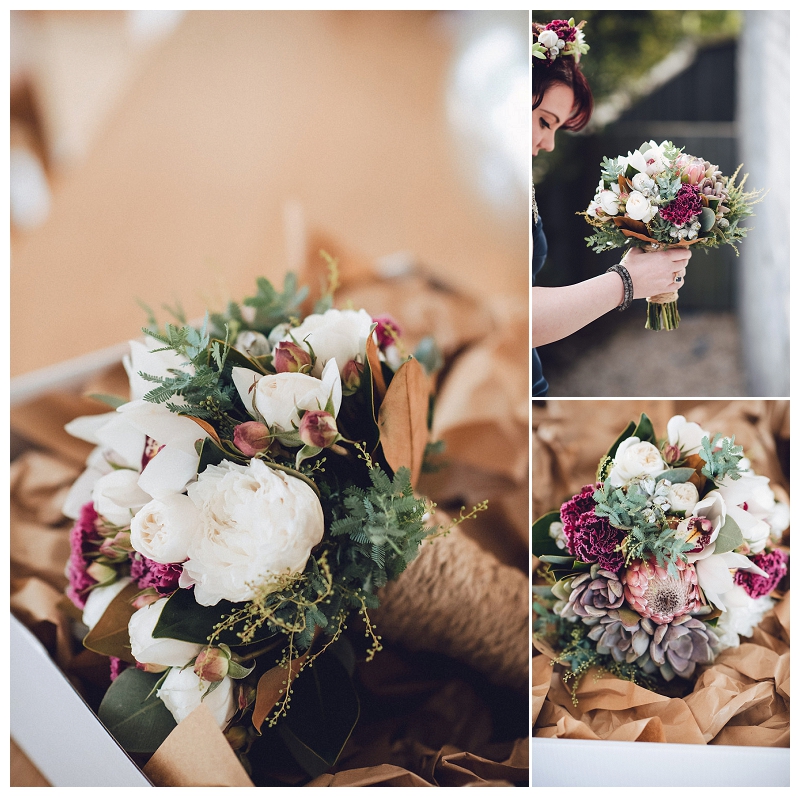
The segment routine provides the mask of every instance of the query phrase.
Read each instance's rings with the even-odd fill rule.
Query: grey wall
[[[749,394],[755,396],[789,396],[789,242],[791,230],[789,222],[789,11],[746,11],[738,55],[739,83],[738,115],[740,138],[740,158],[750,176],[747,183],[748,188],[769,188],[769,193],[763,202],[755,207],[756,216],[750,220],[753,229],[743,243],[738,261],[738,310],[741,323],[743,350]]]

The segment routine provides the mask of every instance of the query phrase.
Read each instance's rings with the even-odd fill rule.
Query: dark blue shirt
[[[542,219],[540,215],[534,227],[533,238],[532,282],[534,286],[536,276],[543,266],[547,255],[547,244],[545,235],[543,231]],[[543,375],[541,363],[535,347],[532,351],[532,397],[540,397],[546,395],[548,388],[548,384]]]

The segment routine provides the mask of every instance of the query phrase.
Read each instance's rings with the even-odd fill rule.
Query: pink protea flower
[[[634,610],[643,617],[650,618],[657,624],[667,624],[677,617],[687,614],[696,608],[700,601],[697,576],[693,565],[679,561],[675,563],[678,573],[677,577],[669,574],[667,570],[657,565],[654,559],[647,560],[636,560],[630,564],[621,577],[624,588],[625,599]]]
[[[767,595],[774,590],[787,571],[787,563],[788,557],[786,553],[778,548],[768,553],[761,553],[751,557],[754,564],[760,568],[768,574],[767,578],[750,571],[738,570],[734,576],[735,583],[743,587],[750,597],[754,599]]]

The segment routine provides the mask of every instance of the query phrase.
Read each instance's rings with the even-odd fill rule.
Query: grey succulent
[[[609,611],[620,607],[624,599],[624,588],[616,573],[601,568],[600,564],[593,564],[589,572],[584,573],[572,579],[567,601],[562,610],[561,615],[570,619],[577,617],[582,619],[595,617],[599,618],[607,615]]]
[[[710,663],[715,658],[711,647],[717,644],[717,637],[711,627],[691,615],[684,615],[673,620],[668,624],[656,626],[649,648],[649,655],[652,662],[659,670],[665,680],[670,681],[676,675],[688,679],[693,675],[697,664]]]
[[[610,655],[618,662],[636,663],[645,669],[650,659],[648,651],[656,625],[650,620],[639,616],[633,611],[626,609],[610,609],[604,617],[584,619],[584,622],[593,626],[587,636],[597,643],[597,651],[602,654]]]

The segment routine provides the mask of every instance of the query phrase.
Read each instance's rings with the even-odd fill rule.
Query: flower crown
[[[532,45],[532,56],[537,59],[545,60],[548,66],[559,56],[572,57],[578,62],[581,55],[586,53],[589,49],[589,45],[585,43],[585,38],[582,29],[585,24],[583,20],[575,26],[574,17],[567,20],[555,20],[545,25],[534,22],[532,26],[534,36],[536,40]]]

